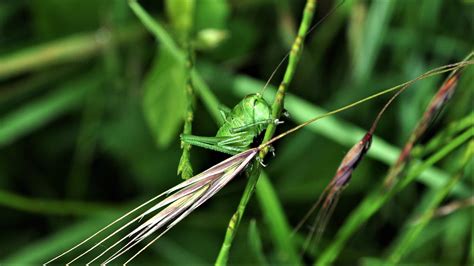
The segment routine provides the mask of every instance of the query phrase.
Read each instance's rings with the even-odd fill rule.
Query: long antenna
[[[342,107],[326,113],[308,120],[307,121],[284,132],[276,136],[267,142],[264,143],[259,146],[259,149],[262,149],[268,146],[274,142],[314,122],[323,118],[346,110],[365,102],[385,94],[389,93],[393,91],[399,90],[403,91],[417,81],[436,75],[454,70],[470,65],[474,64],[473,59],[468,61],[463,61],[447,65],[442,66],[431,70],[421,75],[414,79],[409,81],[374,94],[365,98]],[[381,114],[376,119],[374,123],[375,127],[380,118]],[[382,111],[382,113],[389,106],[387,105]],[[394,95],[393,99],[391,99],[389,103],[394,99],[397,95]]]
[[[326,14],[317,22],[313,25],[310,28],[303,37],[305,37],[309,34],[324,21],[338,9],[345,1],[346,0],[342,0]],[[268,86],[272,79],[279,69],[289,56],[291,52],[291,50],[285,54],[285,55],[278,64],[276,68],[273,71],[270,76],[267,80],[264,86],[260,92],[260,94],[263,94],[265,90]]]

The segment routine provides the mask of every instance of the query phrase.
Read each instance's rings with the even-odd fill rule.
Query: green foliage
[[[197,32],[210,28],[217,29],[225,29],[229,15],[229,4],[224,0],[199,0],[199,2],[196,6],[196,13],[195,24],[194,26]]]
[[[102,0],[93,2],[92,1],[70,0],[65,1],[59,0],[46,0],[42,1],[32,1],[31,6],[31,11],[33,14],[34,26],[36,31],[39,36],[49,38],[57,37],[72,32],[88,31],[96,29],[99,26],[100,14],[97,10],[107,7],[107,1]],[[54,13],[50,12],[55,9]]]
[[[254,254],[257,259],[258,263],[261,265],[268,265],[268,263],[263,252],[262,243],[261,237],[255,220],[251,220],[249,228],[248,236],[249,238],[249,244]]]
[[[10,143],[16,139],[40,127],[56,117],[79,105],[87,90],[96,89],[101,81],[95,78],[93,80],[90,75],[77,80],[65,83],[61,88],[40,99],[35,99],[32,103],[28,103],[16,110],[4,115],[0,120],[1,127],[0,130],[0,145],[3,146]]]
[[[171,23],[174,27],[177,32],[188,32],[193,26],[193,19],[195,7],[195,1],[185,0],[172,1],[168,0],[166,3],[166,11]]]
[[[164,46],[160,46],[150,71],[147,75],[144,82],[143,108],[145,116],[155,139],[157,143],[160,147],[166,147],[174,140],[179,130],[183,120],[186,101],[185,95],[186,75],[186,68],[184,61],[178,60],[172,55],[168,48]]]
[[[306,1],[267,1],[184,0],[150,1],[37,0],[33,1],[0,1],[0,207],[2,212],[0,242],[0,264],[41,264],[76,244],[131,208],[179,182],[176,173],[181,153],[179,139],[187,106],[186,81],[191,75],[195,93],[193,134],[213,136],[222,121],[218,107],[224,104],[231,107],[247,94],[259,92],[294,40]],[[378,265],[386,263],[469,265],[474,261],[472,207],[458,210],[446,216],[420,216],[450,202],[472,197],[472,159],[460,166],[460,161],[472,137],[474,67],[468,67],[463,73],[454,96],[415,148],[410,162],[403,173],[404,181],[388,194],[381,184],[388,168],[394,161],[445,75],[441,75],[418,82],[399,97],[380,121],[371,150],[354,173],[350,184],[343,194],[318,248],[300,258],[300,249],[307,232],[306,227],[294,235],[292,230],[329,182],[347,149],[359,140],[387,98],[377,98],[344,112],[324,119],[275,143],[276,157],[267,156],[263,163],[268,165],[260,176],[238,177],[138,257],[136,264],[210,264],[216,261],[232,214],[238,214],[240,227],[229,236],[228,264],[288,264],[315,263]],[[411,79],[429,69],[460,60],[472,50],[472,1],[421,0],[387,1],[348,0],[307,36],[298,66],[292,63],[289,90],[283,105],[290,115],[276,133],[314,117]],[[226,157],[211,151],[193,147],[186,159],[198,173]],[[263,95],[271,103],[286,66],[286,61],[276,73]],[[337,1],[318,1],[315,19],[306,26],[315,25]],[[195,68],[187,69],[189,43],[196,49]],[[244,191],[244,199],[235,212]]]

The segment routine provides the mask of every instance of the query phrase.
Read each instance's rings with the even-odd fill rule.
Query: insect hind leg
[[[246,150],[248,145],[237,145],[242,142],[243,138],[238,135],[230,137],[209,137],[190,135],[182,134],[180,137],[183,142],[196,146],[228,154],[233,155],[237,154]]]

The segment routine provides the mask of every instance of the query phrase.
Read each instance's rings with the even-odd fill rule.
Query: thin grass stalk
[[[385,90],[348,105],[326,113],[322,115],[309,120],[267,141],[263,140],[263,144],[259,145],[260,155],[260,160],[262,160],[268,151],[269,145],[274,142],[318,120],[323,118],[345,110],[386,93],[397,90],[403,90],[410,86],[415,82],[422,79],[435,75],[449,71],[455,71],[460,68],[473,63],[472,61],[463,62],[442,66],[429,71],[412,80]],[[245,210],[245,207],[249,200],[258,179],[260,169],[257,164],[254,168],[256,172],[252,172],[240,202],[237,210],[232,217],[227,229],[223,245],[222,246],[218,257],[216,261],[216,265],[223,265],[227,263],[228,255],[231,245],[236,233],[235,227],[237,228]]]
[[[439,161],[445,157],[451,152],[450,148],[453,147],[455,148],[463,144],[470,139],[474,137],[474,130],[467,130],[451,141],[445,146],[422,163],[414,167],[413,170],[410,170],[394,189],[399,191],[405,188],[409,184],[414,181],[417,176],[431,165],[432,165]]]
[[[257,224],[255,219],[252,219],[250,222],[248,234],[248,243],[250,248],[254,255],[254,256],[257,260],[257,264],[262,265],[269,265],[268,260],[267,260],[263,250],[262,240],[258,229]]]
[[[332,241],[329,246],[325,248],[313,265],[329,265],[333,263],[342,250],[345,244],[352,235],[391,198],[396,194],[402,190],[408,185],[422,172],[445,157],[474,136],[472,132],[467,131],[454,139],[454,140],[430,157],[420,165],[409,172],[405,181],[397,184],[395,188],[387,191],[383,183],[382,183],[367,196],[349,216],[343,225],[339,230]]]
[[[161,25],[135,0],[129,0],[129,5],[134,13],[148,30],[156,39],[161,45],[165,45],[175,58],[184,62],[186,59],[184,52],[179,48],[171,37]],[[191,73],[194,87],[196,88],[196,91],[202,99],[209,113],[218,124],[222,124],[223,120],[218,108],[220,105],[219,101],[212,92],[195,68],[193,68]]]
[[[414,146],[428,129],[428,128],[436,118],[449,100],[455,92],[460,76],[460,71],[453,71],[448,77],[438,91],[433,97],[420,120],[412,132],[399,157],[395,164],[390,168],[387,176],[385,179],[385,186],[390,190],[398,180],[397,180],[403,169],[411,157],[411,153]],[[463,61],[468,61],[474,54],[472,51]]]
[[[289,55],[288,64],[283,79],[280,85],[272,105],[272,119],[278,119],[281,115],[284,106],[284,100],[286,91],[294,76],[295,71],[301,55],[303,43],[308,30],[310,28],[316,5],[316,0],[308,0],[306,3],[296,39],[294,41]],[[221,249],[215,263],[217,265],[226,265],[228,260],[228,255],[239,226],[247,205],[253,193],[256,184],[261,172],[260,166],[255,165],[255,170],[251,173],[243,194],[236,211],[229,222],[228,226]],[[270,124],[267,128],[262,143],[269,141],[274,135],[276,128],[276,124]],[[266,148],[261,150],[259,156],[262,161],[270,149]],[[298,258],[293,258],[295,262],[299,262]]]
[[[76,146],[68,178],[67,189],[67,195],[71,198],[83,198],[87,190],[88,183],[87,179],[89,176],[91,163],[93,158],[97,140],[98,138],[98,129],[102,122],[102,118],[104,110],[104,103],[105,91],[98,89],[100,90],[90,91],[86,97],[82,112],[81,123],[78,136],[76,142]]]
[[[194,67],[194,51],[192,43],[193,35],[194,13],[194,8],[196,3],[193,1],[188,4],[193,6],[190,11],[187,15],[191,18],[189,24],[186,28],[184,45],[185,47],[187,61],[186,64],[186,72],[187,77],[186,84],[186,111],[184,119],[184,125],[182,134],[192,135],[192,123],[194,118],[194,114],[195,96],[194,87],[192,78],[192,74]],[[193,175],[193,169],[190,160],[190,156],[191,144],[186,143],[183,141],[181,141],[181,145],[182,153],[178,167],[177,174],[181,176],[184,179],[190,179]]]
[[[374,94],[337,109],[327,112],[321,115],[308,120],[293,128],[272,138],[272,139],[265,142],[260,146],[267,146],[272,143],[314,122],[322,118],[330,116],[339,112],[347,110],[353,107],[365,102],[396,90],[403,90],[415,83],[417,81],[436,75],[450,71],[456,71],[461,68],[469,65],[474,64],[474,61],[464,61],[452,64],[439,67],[431,70],[421,75],[414,79],[396,86],[390,88]]]
[[[414,226],[409,224],[388,257],[388,261],[394,264],[398,264],[400,261],[410,249],[416,239],[421,233],[425,227],[436,213],[436,210],[441,203],[448,195],[454,186],[464,175],[466,166],[474,153],[474,141],[471,141],[467,147],[465,152],[459,163],[459,169],[452,177],[443,188],[436,192],[434,196],[427,205],[426,210],[422,213],[420,218]]]
[[[327,248],[323,252],[314,265],[324,265],[333,263],[336,258],[349,238],[358,228],[381,208],[385,202],[402,189],[413,181],[419,174],[442,158],[458,145],[462,144],[466,139],[466,133],[454,139],[453,141],[431,157],[420,166],[406,176],[401,184],[395,184],[396,187],[387,190],[387,183],[390,178],[393,178],[393,170],[389,170],[389,173],[384,181],[384,185],[378,187],[362,201],[359,205],[351,214],[340,230],[338,232],[335,238]],[[446,86],[458,72],[458,69],[454,69],[452,73],[440,89],[441,90],[446,88],[451,89],[453,88]],[[427,112],[431,112],[435,100],[440,99],[435,97],[428,106]],[[418,129],[418,127],[414,130],[421,134],[425,129]],[[472,51],[464,60],[472,58]],[[428,115],[424,114],[422,119],[429,119]],[[403,150],[400,156],[404,156]],[[444,100],[441,104],[445,104]],[[424,128],[426,125],[422,123]],[[463,61],[467,62],[471,61]]]
[[[465,199],[458,200],[454,201],[442,206],[435,210],[432,216],[432,219],[449,215],[464,208],[466,208],[474,206],[474,196],[472,196]],[[416,220],[412,223],[416,224],[419,220]]]
[[[135,26],[128,26],[115,31],[107,31],[100,29],[91,33],[77,34],[39,45],[30,47],[17,52],[13,52],[0,57],[0,80],[27,72],[40,69],[50,65],[71,62],[91,57],[108,48],[111,42],[115,42],[118,44],[123,44],[135,42],[142,37],[144,32]]]
[[[135,0],[130,0],[129,4],[132,10],[147,28],[155,37],[159,41],[165,45],[167,45],[169,49],[173,51],[177,58],[184,58],[179,54],[183,54],[174,43],[172,39],[159,23],[154,20]],[[218,100],[214,95],[196,69],[193,69],[192,74],[193,80],[193,84],[208,110],[214,119],[219,125],[223,123],[222,118],[218,109],[220,104]],[[288,253],[289,261],[292,262],[297,262],[298,260],[296,253],[293,248],[289,249],[287,247],[284,251]],[[272,222],[283,221],[279,224],[285,224],[284,217],[279,217],[282,219],[273,219],[268,221]],[[262,197],[261,202],[265,205],[273,204],[270,202],[266,202],[267,197]],[[292,247],[292,245],[283,244],[281,246]]]
[[[268,175],[263,170],[262,172],[256,186],[256,195],[268,230],[270,235],[273,239],[273,243],[277,248],[277,257],[281,259],[281,261],[287,261],[290,263],[297,263],[298,254],[291,240],[291,230],[292,230],[279,199],[277,193],[272,184]]]
[[[431,153],[436,150],[445,145],[461,132],[469,128],[474,126],[474,112],[465,117],[451,123],[447,127],[447,128],[442,131],[428,141],[428,143],[422,146],[417,146],[412,150],[413,158],[421,158]]]
[[[18,108],[0,117],[0,147],[7,145],[27,134],[37,128],[42,126],[57,117],[80,105],[84,97],[87,93],[100,87],[102,80],[94,75],[98,72],[92,70],[78,78],[67,82],[56,89],[43,96],[38,99],[34,99]]]
[[[115,211],[115,207],[103,204],[88,202],[75,201],[55,200],[36,198],[31,198],[20,195],[4,190],[0,189],[0,206],[34,214],[68,216],[74,215],[75,216],[92,216]]]
[[[42,89],[46,87],[46,85],[55,83],[61,79],[70,75],[77,72],[80,69],[77,67],[67,67],[64,66],[56,68],[52,68],[52,70],[46,71],[35,75],[31,75],[31,77],[26,77],[22,79],[17,81],[9,82],[7,84],[0,86],[0,104],[3,104],[29,94],[36,91],[43,91]]]
[[[345,146],[350,146],[356,140],[354,136],[362,136],[365,132],[355,125],[345,122],[335,117],[330,117],[316,124],[309,125],[307,129],[313,133],[318,134]],[[297,124],[304,123],[308,118],[315,117],[322,114],[327,113],[327,111],[294,95],[287,93],[285,101],[286,107],[291,113],[291,119]],[[400,151],[398,148],[388,143],[375,134],[373,144],[367,155],[367,156],[389,166],[393,164],[396,160]],[[238,96],[243,96],[253,92],[262,87],[264,83],[249,77],[241,75],[227,80],[226,84],[234,90]],[[430,167],[417,178],[421,183],[434,188],[440,187],[444,181],[449,178],[445,171],[435,167]],[[458,196],[465,197],[469,195],[469,187],[462,182],[458,183],[452,192]],[[272,95],[277,91],[270,85],[266,91],[265,95]],[[223,71],[213,67],[211,73],[219,73],[216,75],[224,75]]]
[[[422,79],[435,75],[450,71],[457,68],[466,66],[466,62],[462,62],[436,68],[427,72],[412,80],[385,90],[345,106],[310,119],[300,125],[293,128],[273,138],[269,141],[261,145],[260,147],[264,146],[269,145],[275,141],[290,134],[303,127],[328,116],[335,114],[353,107],[359,104],[361,104],[376,97],[398,90],[398,92],[392,97],[378,114],[369,132],[370,135],[373,135],[377,124],[385,110],[396,97],[404,90],[408,88],[415,82]],[[291,247],[291,252],[294,252],[294,248],[288,239],[285,243],[286,250]],[[367,139],[363,144],[368,142]]]
[[[324,189],[319,198],[296,227],[294,232],[298,231],[307,220],[311,217],[313,212],[319,209],[310,228],[310,232],[303,246],[303,253],[305,253],[308,247],[317,245],[319,241],[343,191],[349,184],[352,178],[352,174],[364,157],[370,148],[375,131],[380,120],[385,111],[400,94],[410,86],[406,85],[394,94],[386,103],[378,113],[373,122],[370,128],[365,134],[360,141],[355,144],[345,155],[336,171],[335,175]]]

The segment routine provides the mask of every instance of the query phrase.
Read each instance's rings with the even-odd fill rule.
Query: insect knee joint
[[[258,157],[256,159],[260,164],[261,166],[265,168],[266,167],[267,167],[266,163],[265,165],[262,158]]]
[[[276,125],[283,124],[284,122],[284,121],[277,119],[276,119],[272,122]]]

